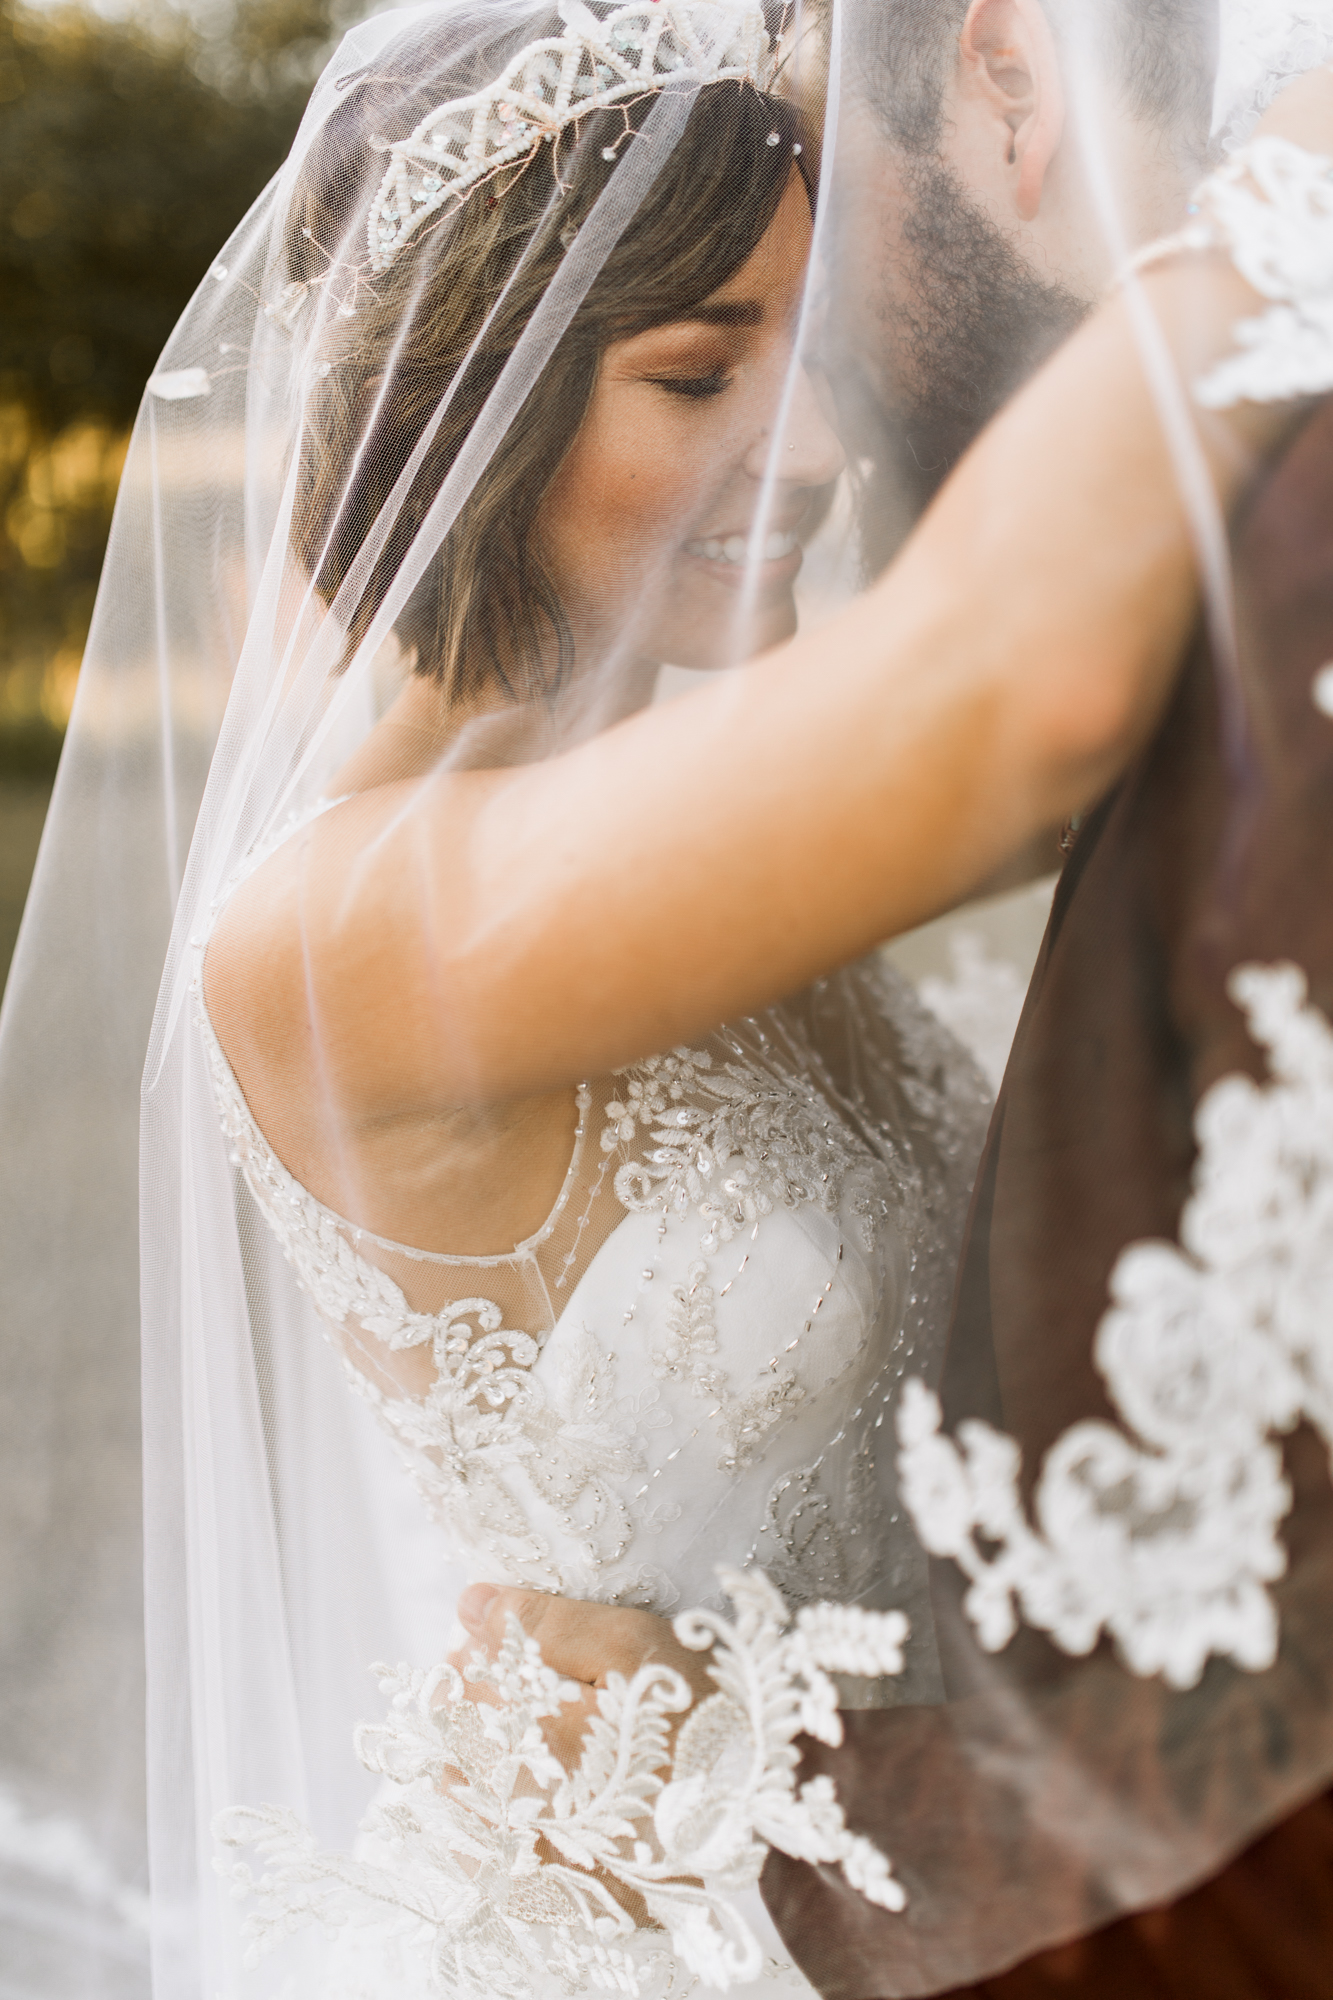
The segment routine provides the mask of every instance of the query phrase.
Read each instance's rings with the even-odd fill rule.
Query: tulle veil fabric
[[[441,0],[372,17],[347,35],[320,79],[286,165],[208,272],[150,380],[131,446],[73,718],[0,1025],[6,1383],[0,1402],[5,1710],[0,1729],[0,1915],[15,1940],[15,1990],[29,1996],[203,1995],[265,1992],[278,1975],[244,1970],[236,1915],[214,1872],[213,1814],[232,1802],[276,1797],[302,1815],[322,1841],[348,1848],[372,1786],[349,1752],[353,1727],[372,1707],[371,1660],[438,1658],[466,1565],[446,1561],[367,1410],[349,1396],[316,1314],[246,1192],[223,1138],[198,1030],[199,950],[236,875],[313,809],[401,682],[392,633],[453,525],[515,428],[574,314],[652,196],[705,86],[686,80],[633,102],[633,142],[616,144],[558,261],[431,509],[404,534],[414,460],[362,527],[362,551],[324,611],[295,552],[303,413],[373,274],[364,225],[392,142],[432,109],[430,71],[489,81],[516,50],[570,22],[529,0]],[[840,223],[839,132],[848,86],[849,15],[869,0],[779,12],[718,8],[711,33],[783,34],[781,61],[752,81],[800,108],[802,140],[820,169],[804,318],[817,345],[834,257],[856,254]],[[1280,76],[1322,58],[1333,38],[1324,8],[1283,17],[1236,8],[1219,83],[1218,128],[1236,139]],[[846,476],[806,560],[804,613],[816,620],[860,583],[855,477]],[[343,166],[344,108],[382,75],[414,96],[410,115]],[[291,226],[313,173],[342,194],[343,235],[296,266]],[[394,549],[394,573],[368,619],[356,615],[382,549]],[[977,1972],[1003,1961],[1010,1939],[979,1937]],[[597,726],[594,698],[569,729]]]
[[[293,275],[288,234],[301,181],[355,87],[389,59],[391,89],[422,54],[440,77],[486,84],[529,42],[561,35],[579,11],[488,0],[381,13],[347,35],[319,81],[286,165],[213,264],[153,374],[130,449],[78,699],[6,1002],[3,1053],[8,1129],[26,1136],[10,1154],[5,1253],[17,1395],[5,1402],[7,1542],[6,1902],[27,1992],[230,1991],[241,1960],[236,1924],[215,1873],[211,1815],[231,1799],[284,1798],[326,1839],[348,1846],[371,1786],[349,1752],[353,1725],[373,1705],[372,1658],[439,1658],[464,1570],[452,1573],[367,1414],[348,1397],[313,1311],[243,1192],[223,1140],[197,1036],[198,946],[241,864],[310,808],[402,680],[389,636],[399,613],[526,401],[583,296],[645,200],[696,104],[700,79],[630,96],[636,143],[615,160],[473,427],[452,479],[347,663],[347,625],[376,550],[399,526],[401,491],[382,508],[343,601],[326,619],[289,550],[302,408],[325,342],[371,276],[365,217],[385,168],[385,147],[329,162],[323,190],[345,200],[344,235]],[[756,86],[783,17],[729,6],[695,11],[704,59],[741,24]],[[456,80],[398,110],[397,139],[439,101],[462,94]],[[823,565],[832,600],[847,538],[844,522]],[[625,141],[632,126],[602,114],[602,139]]]

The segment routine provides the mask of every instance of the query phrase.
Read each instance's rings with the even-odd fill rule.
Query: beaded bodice
[[[710,1595],[716,1561],[758,1561],[791,1598],[850,1598],[908,1582],[891,1572],[897,1507],[882,1441],[902,1374],[928,1372],[947,1306],[954,1251],[986,1116],[986,1091],[971,1063],[896,976],[869,962],[824,982],[796,1001],[578,1089],[572,1157],[557,1203],[540,1230],[501,1257],[438,1256],[368,1235],[322,1205],[284,1169],[255,1123],[200,1001],[200,1024],[216,1100],[240,1173],[342,1355],[348,1379],[392,1436],[430,1511],[474,1576],[662,1610]],[[610,1227],[588,1227],[606,1201],[615,1204]]]

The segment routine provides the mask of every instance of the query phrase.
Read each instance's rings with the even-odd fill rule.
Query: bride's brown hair
[[[357,284],[355,313],[335,318],[305,415],[294,531],[296,546],[326,603],[340,590],[385,502],[448,390],[449,402],[346,620],[348,659],[364,636],[441,485],[576,233],[615,169],[604,150],[622,155],[657,98],[648,96],[624,107],[589,115],[525,163],[480,186],[441,224],[423,227],[385,275]],[[611,342],[683,317],[735,275],[767,231],[795,168],[811,186],[800,116],[793,103],[728,81],[702,88],[684,131],[640,208],[611,251],[526,402],[539,398],[540,422],[511,417],[500,445],[396,621],[397,638],[453,702],[501,690],[514,697],[558,686],[572,665],[572,642],[557,592],[543,565],[537,526],[539,506],[585,415],[602,351]],[[431,107],[492,81],[513,52],[514,38],[480,37],[465,66],[432,64],[429,36],[391,52],[378,72],[355,83],[324,129],[294,202],[287,247],[290,276],[299,284],[327,275],[326,245],[342,241],[364,216],[385,164],[377,135],[405,136]],[[560,30],[555,16],[528,22],[521,40]],[[348,162],[360,155],[370,165],[349,175]]]

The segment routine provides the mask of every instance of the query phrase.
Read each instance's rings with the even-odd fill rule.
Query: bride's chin
[[[793,636],[799,626],[794,598],[787,591],[782,602],[766,604],[755,611],[747,621],[743,632],[738,633],[733,622],[716,622],[691,635],[688,641],[663,645],[660,656],[683,668],[698,672],[716,672],[744,664],[780,645]]]
[[[798,617],[794,600],[789,594],[783,603],[757,616],[753,621],[743,656],[743,660],[752,660],[781,645],[794,636],[798,628]]]

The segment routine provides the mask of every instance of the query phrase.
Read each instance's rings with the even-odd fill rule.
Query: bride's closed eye
[[[729,388],[734,377],[720,367],[705,375],[678,376],[664,375],[653,375],[646,378],[655,385],[674,395],[699,400],[715,397]]]
[[[755,327],[762,323],[763,309],[746,300],[698,308],[701,317],[672,323],[627,340],[620,347],[617,359],[620,376],[661,390],[674,397],[703,402],[726,393],[752,351]],[[715,324],[705,313],[726,317],[724,326]]]

